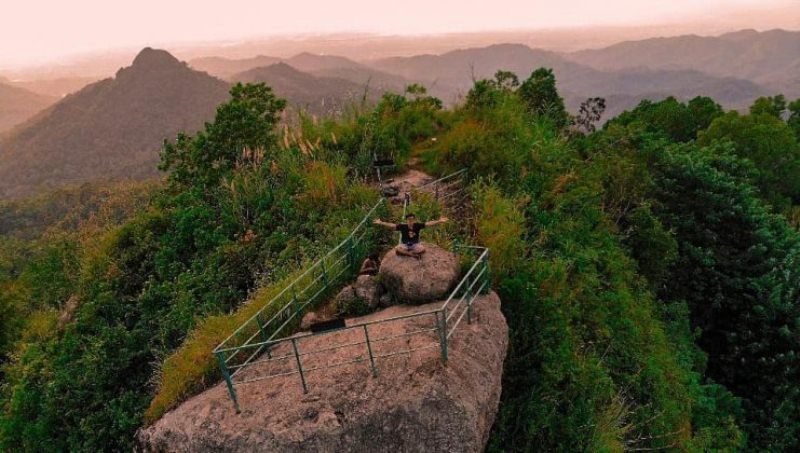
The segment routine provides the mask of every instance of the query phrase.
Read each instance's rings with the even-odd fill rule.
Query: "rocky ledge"
[[[309,392],[304,394],[297,374],[272,378],[237,387],[242,413],[235,413],[225,387],[222,383],[190,399],[138,434],[141,450],[151,451],[392,452],[477,452],[483,450],[497,410],[501,389],[501,377],[508,339],[507,326],[496,294],[490,293],[476,299],[473,323],[468,325],[465,318],[449,340],[449,364],[443,365],[434,332],[396,338],[374,347],[376,354],[428,346],[412,353],[377,359],[377,376],[372,376],[368,361],[307,373]],[[433,325],[430,315],[379,324],[369,333],[376,338],[420,330]],[[413,306],[397,305],[364,317],[347,320],[348,325],[433,310],[439,307],[439,303]],[[334,341],[343,343],[359,340],[359,328],[316,337],[317,344],[304,345],[307,350]],[[308,367],[353,358],[352,353],[342,349],[334,352],[304,356]]]

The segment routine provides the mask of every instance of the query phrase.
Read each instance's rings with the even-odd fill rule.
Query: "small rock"
[[[384,197],[394,197],[398,195],[400,191],[398,187],[394,186],[384,186],[381,190],[381,195]]]
[[[305,419],[310,420],[314,420],[318,417],[319,413],[316,409],[312,408],[308,408],[305,412],[304,417]]]
[[[337,318],[337,314],[332,305],[326,305],[315,311],[311,311],[305,314],[302,319],[300,325],[300,330],[309,330],[313,324],[332,320]],[[342,290],[341,294],[345,290]],[[350,288],[348,287],[344,289]]]
[[[365,301],[371,309],[378,306],[379,301],[381,294],[381,288],[376,278],[369,275],[360,275],[352,286],[355,296]]]
[[[312,311],[305,314],[302,319],[300,325],[300,330],[309,330],[311,325],[319,322],[318,317],[316,313]]]
[[[336,295],[335,300],[337,302],[341,301],[344,302],[348,302],[354,300],[357,296],[355,291],[352,285],[347,285]]]
[[[379,299],[379,305],[381,308],[385,308],[390,306],[393,305],[393,299],[390,293],[384,293]]]

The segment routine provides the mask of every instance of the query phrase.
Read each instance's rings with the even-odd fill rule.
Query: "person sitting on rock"
[[[401,233],[401,240],[399,245],[395,248],[395,252],[399,255],[414,257],[419,258],[426,251],[420,242],[419,235],[422,229],[444,223],[449,220],[444,216],[439,219],[422,223],[416,221],[416,216],[412,213],[408,213],[405,217],[406,223],[397,223],[385,222],[380,219],[375,219],[374,224],[380,226],[393,229]]]
[[[372,276],[377,275],[379,269],[380,263],[379,257],[378,253],[371,253],[363,262],[358,275],[368,275]]]

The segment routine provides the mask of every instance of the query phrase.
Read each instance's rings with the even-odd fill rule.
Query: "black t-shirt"
[[[419,232],[425,228],[425,224],[417,222],[410,228],[407,223],[401,223],[396,225],[395,229],[401,233],[401,242],[404,244],[415,244],[419,242]]]

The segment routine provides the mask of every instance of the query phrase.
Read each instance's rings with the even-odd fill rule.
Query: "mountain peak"
[[[148,47],[146,47],[140,51],[133,61],[132,66],[134,68],[151,69],[178,65],[183,66],[181,62],[167,51],[159,49],[155,49]]]
[[[285,62],[281,61],[276,63],[271,64],[264,67],[266,69],[270,69],[274,71],[279,71],[284,73],[295,74],[301,72],[296,68]]]

